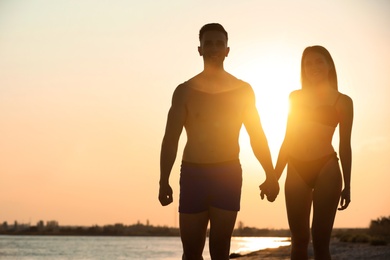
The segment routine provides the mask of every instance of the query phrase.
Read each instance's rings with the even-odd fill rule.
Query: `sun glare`
[[[291,244],[289,238],[281,237],[259,237],[255,238],[251,237],[239,237],[241,238],[236,238],[235,242],[232,246],[232,251],[236,253],[246,253],[253,252],[258,250],[262,250],[268,248],[276,248],[282,246],[287,246]]]
[[[250,62],[246,62],[245,70],[241,71],[242,78],[253,86],[256,97],[256,105],[260,115],[262,125],[266,135],[273,158],[276,158],[279,149],[284,137],[287,119],[289,103],[288,98],[290,92],[300,87],[299,82],[299,69],[292,65],[292,58],[286,55],[279,55],[275,56],[269,55],[264,57],[254,58]],[[241,137],[243,141],[244,149],[251,148],[246,146],[250,146],[247,134],[243,132]]]

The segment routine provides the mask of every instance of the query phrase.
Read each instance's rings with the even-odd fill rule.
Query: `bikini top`
[[[335,106],[340,98],[341,94],[339,94],[335,101],[333,105],[324,105],[318,106],[313,108],[308,106],[303,105],[299,106],[298,111],[299,109],[300,119],[303,121],[310,121],[319,123],[327,126],[334,127],[334,128],[338,125],[339,121],[339,116]]]

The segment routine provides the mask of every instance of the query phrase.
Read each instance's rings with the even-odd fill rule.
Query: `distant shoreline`
[[[128,225],[119,224],[100,226],[95,225],[90,227],[80,226],[40,225],[35,226],[25,225],[27,224],[12,225],[8,226],[3,224],[0,228],[0,235],[13,235],[50,236],[180,236],[180,232],[179,228],[163,226],[156,226],[140,224]],[[233,231],[233,237],[290,237],[291,235],[289,229],[261,229],[250,227],[241,227]],[[368,228],[337,228],[332,231],[335,235],[343,232],[352,233],[368,233]]]
[[[131,225],[126,225],[119,223],[110,225],[100,226],[96,225],[88,227],[82,226],[61,226],[55,221],[50,221],[45,224],[41,220],[38,224],[33,226],[28,224],[20,224],[16,222],[12,225],[8,225],[5,221],[0,227],[0,235],[56,235],[60,236],[64,235],[69,236],[180,236],[180,230],[176,227],[146,225],[139,223]],[[275,230],[271,229],[263,229],[241,226],[239,228],[235,229],[232,236],[263,237],[269,237],[273,236],[278,237],[290,237],[290,231],[286,229]]]

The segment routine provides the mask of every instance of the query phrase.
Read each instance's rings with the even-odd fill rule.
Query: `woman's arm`
[[[279,151],[277,162],[275,168],[275,174],[278,180],[279,180],[287,164],[288,160],[288,155],[289,155],[288,151],[289,149],[290,133],[289,129],[291,128],[290,126],[292,123],[291,115],[291,111],[293,110],[294,101],[296,94],[297,96],[298,91],[295,91],[290,94],[289,99],[289,112],[287,121],[286,128],[285,136],[283,142]]]
[[[340,137],[339,152],[340,160],[342,168],[344,184],[344,187],[341,195],[340,206],[339,211],[347,208],[351,200],[350,190],[351,176],[352,155],[351,142],[351,138],[353,119],[353,102],[351,98],[345,95],[344,94],[340,103],[339,101],[339,112],[340,118],[339,131]]]

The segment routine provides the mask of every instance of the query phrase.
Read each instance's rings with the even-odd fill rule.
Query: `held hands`
[[[266,195],[268,201],[271,202],[275,201],[276,198],[279,192],[280,188],[279,189],[279,184],[276,178],[272,178],[272,179],[267,178],[259,187],[260,189],[260,196],[262,200],[264,199],[264,195]]]
[[[173,202],[173,193],[172,189],[169,184],[160,184],[159,193],[159,197],[158,197],[160,202],[162,206],[166,206]]]
[[[342,192],[341,194],[340,203],[340,208],[339,206],[338,210],[342,210],[346,209],[349,205],[351,201],[350,189],[349,188],[345,188]]]

